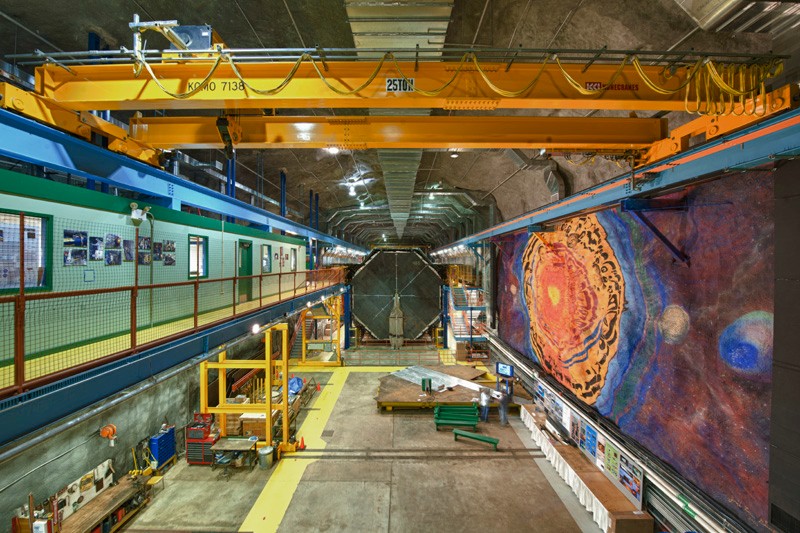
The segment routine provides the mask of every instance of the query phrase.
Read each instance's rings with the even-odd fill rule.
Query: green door
[[[243,277],[253,275],[252,245],[252,241],[239,240],[238,253],[239,251],[238,262],[238,276]],[[252,290],[253,282],[252,278],[238,280],[238,297],[239,303],[249,301],[252,295]]]

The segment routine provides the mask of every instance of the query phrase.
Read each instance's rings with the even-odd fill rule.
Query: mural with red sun
[[[497,308],[499,337],[536,363],[572,394],[612,422],[625,436],[632,438],[757,531],[768,531],[768,476],[774,309],[774,179],[769,172],[738,173],[668,195],[685,203],[686,210],[650,210],[642,213],[669,241],[691,258],[688,265],[674,259],[663,242],[631,214],[615,207],[560,222],[550,232],[529,234],[524,231],[494,238],[498,252]]]
[[[563,222],[554,232],[532,234],[522,257],[524,293],[530,319],[530,339],[543,367],[553,376],[570,389],[586,403],[593,404],[603,387],[608,366],[617,351],[620,316],[624,301],[624,279],[617,259],[607,240],[606,232],[594,214]]]

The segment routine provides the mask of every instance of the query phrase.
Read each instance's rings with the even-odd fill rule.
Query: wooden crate
[[[241,417],[242,413],[225,414],[226,428],[226,432],[227,436],[238,436],[242,434],[242,425],[240,417]],[[228,398],[226,403],[233,404],[248,404],[250,399],[242,395],[234,398]]]
[[[468,350],[469,346],[469,342],[456,342],[456,351],[455,356],[457,361],[467,361],[468,356],[469,354]]]
[[[243,437],[244,436],[257,436],[260,440],[264,440],[267,438],[266,431],[266,415],[263,413],[245,413],[240,416]],[[275,423],[279,414],[279,411],[273,409],[272,418],[272,423]]]
[[[247,413],[241,415],[240,419],[241,423],[242,436],[257,436],[260,440],[264,440],[267,438],[266,429],[266,415],[258,413]]]

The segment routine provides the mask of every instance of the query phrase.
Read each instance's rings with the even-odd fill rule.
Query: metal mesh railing
[[[0,397],[45,384],[133,353],[144,346],[148,347],[275,304],[344,281],[344,272],[341,268],[328,270],[294,272],[165,283],[130,285],[69,292],[19,292],[0,297]],[[18,314],[23,318],[19,327],[15,322]],[[18,341],[17,331],[22,331],[22,342]]]
[[[112,354],[132,349],[130,334],[130,290],[102,289],[96,291],[85,291],[78,293],[35,294],[25,298],[24,342],[25,380],[30,381],[80,366]]]
[[[5,298],[0,300],[0,389],[4,389],[10,387],[14,384],[14,361],[15,335],[15,302],[14,298]]]

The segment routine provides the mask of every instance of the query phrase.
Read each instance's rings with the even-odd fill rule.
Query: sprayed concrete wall
[[[192,367],[75,426],[64,431],[0,464],[0,532],[9,528],[14,509],[24,504],[29,493],[33,493],[35,501],[40,502],[107,459],[112,459],[117,479],[133,467],[131,448],[150,435],[156,433],[164,421],[175,425],[179,452],[182,448],[184,436],[183,426],[190,421],[199,404],[199,370]],[[114,447],[110,447],[108,441],[99,436],[99,429],[109,423],[115,423],[119,436]],[[64,419],[61,424],[69,424],[69,419]],[[81,414],[77,412],[71,419]]]

